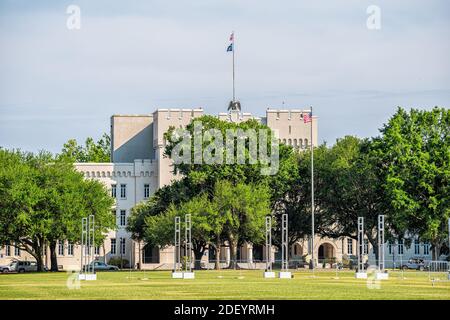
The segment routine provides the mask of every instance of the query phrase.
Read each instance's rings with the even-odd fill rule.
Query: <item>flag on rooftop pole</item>
[[[231,52],[233,53],[232,64],[232,79],[233,87],[232,102],[235,102],[235,56],[234,39],[235,41],[234,35],[234,31],[230,34],[229,41],[232,43],[230,43],[227,48],[227,52]]]
[[[303,119],[304,123],[312,122],[312,112],[306,112],[308,113],[303,113]]]

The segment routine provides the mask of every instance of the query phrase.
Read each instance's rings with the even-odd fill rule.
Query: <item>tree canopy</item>
[[[394,208],[389,217],[399,232],[417,235],[420,239],[431,241],[434,260],[439,256],[441,246],[445,240],[447,221],[450,216],[450,110],[436,107],[430,111],[412,109],[408,112],[401,107],[381,130],[381,136],[374,140],[373,155],[380,161],[379,168],[384,181],[384,188],[387,195],[387,199]]]
[[[102,137],[96,142],[90,137],[87,138],[84,145],[79,145],[75,139],[71,139],[66,142],[63,146],[62,150],[58,157],[72,162],[111,162],[111,140],[108,134],[104,133]]]
[[[57,241],[69,241],[75,243],[80,242],[81,226],[81,218],[93,214],[96,219],[95,237],[99,244],[104,238],[104,233],[115,227],[115,222],[110,212],[113,201],[103,184],[94,180],[85,180],[82,174],[76,171],[72,163],[58,159],[54,159],[51,154],[44,152],[37,154],[25,153],[0,149],[0,243],[12,242],[21,249],[31,254],[37,260],[39,270],[42,270],[42,257],[45,247],[49,246],[51,252],[52,270],[57,270],[57,264],[55,250]]]

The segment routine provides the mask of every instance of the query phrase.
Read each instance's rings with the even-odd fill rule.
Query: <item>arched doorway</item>
[[[334,247],[329,243],[324,243],[320,245],[318,251],[318,259],[319,263],[325,263],[323,262],[332,263],[335,261],[331,261],[335,258],[334,251]]]

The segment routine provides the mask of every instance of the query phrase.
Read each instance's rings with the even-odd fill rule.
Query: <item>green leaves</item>
[[[62,151],[58,156],[60,159],[64,159],[71,162],[109,162],[112,160],[110,159],[111,141],[110,136],[105,133],[96,143],[91,137],[87,138],[85,142],[85,146],[78,145],[77,141],[73,139],[68,140],[64,145]]]
[[[68,240],[72,242],[78,242],[81,234],[81,218],[93,214],[96,219],[96,239],[100,244],[104,237],[104,233],[115,226],[114,220],[110,213],[113,201],[103,184],[94,180],[85,180],[82,174],[76,171],[73,164],[62,158],[54,159],[49,153],[41,152],[35,155],[28,153],[0,149],[0,243],[11,241],[21,243],[22,249],[28,251],[39,261],[43,246],[50,242],[58,240]]]
[[[374,142],[374,151],[380,157],[382,172],[385,179],[385,188],[388,195],[388,200],[396,210],[392,211],[392,219],[395,223],[416,233],[424,240],[430,240],[436,247],[443,241],[446,222],[450,214],[450,110],[436,107],[430,111],[412,109],[408,112],[400,107],[397,112],[381,130],[382,136]]]

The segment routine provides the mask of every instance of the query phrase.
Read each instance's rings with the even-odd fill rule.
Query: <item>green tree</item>
[[[56,246],[57,241],[67,240],[75,243],[80,241],[81,227],[81,218],[93,214],[96,219],[96,237],[99,243],[104,237],[104,233],[115,226],[114,221],[110,211],[113,201],[106,189],[100,182],[92,180],[85,180],[82,174],[76,171],[72,164],[68,162],[54,159],[49,153],[41,152],[37,155],[0,149],[0,243],[13,242],[17,244],[21,250],[27,251],[37,260],[38,270],[42,270],[43,263],[42,258],[44,248],[48,245],[50,249],[51,263],[51,269],[57,271]]]
[[[315,198],[315,218],[316,231],[322,236],[335,239],[343,237],[357,238],[357,217],[364,217],[364,232],[377,257],[378,253],[377,230],[377,219],[380,214],[389,214],[389,205],[386,204],[382,181],[377,174],[376,168],[377,160],[370,155],[370,149],[371,145],[369,140],[362,140],[352,136],[347,136],[339,140],[330,148],[323,145],[314,150]],[[303,192],[307,192],[308,206],[307,211],[310,215],[311,196],[310,177],[308,173],[310,169],[310,153],[306,152],[301,163]],[[312,222],[309,218],[309,227]]]
[[[227,157],[231,156],[236,159],[238,146],[238,138],[234,137],[234,147],[232,150],[233,154],[228,155],[226,145],[227,130],[241,130],[246,133],[248,129],[255,131],[258,151],[261,147],[259,144],[260,130],[266,130],[268,138],[267,141],[267,154],[270,155],[272,151],[271,138],[274,135],[270,128],[253,119],[238,123],[224,121],[212,116],[202,116],[193,120],[186,128],[192,138],[194,136],[195,130],[195,122],[202,124],[201,133],[204,138],[210,130],[218,130],[224,138],[222,151],[216,150],[217,153],[222,152],[223,156],[223,162],[208,164],[203,161],[197,165],[195,162],[174,164],[174,173],[180,173],[191,181],[191,185],[198,185],[203,189],[208,189],[211,193],[217,181],[222,180],[227,180],[235,184],[239,182],[250,184],[268,182],[274,180],[274,177],[280,174],[280,170],[290,170],[289,166],[284,165],[284,162],[288,160],[292,157],[292,149],[284,145],[281,146],[279,152],[279,169],[275,175],[267,175],[261,174],[261,170],[268,167],[258,155],[255,163],[250,163],[250,144],[248,138],[244,139],[244,163],[240,164],[236,163],[231,164],[226,161]],[[172,127],[165,134],[165,138],[167,142],[164,156],[171,157],[174,150],[178,144],[182,141],[182,137],[177,137],[175,133],[176,128]],[[207,139],[202,139],[202,151],[210,147],[211,141]],[[195,159],[194,137],[191,141],[191,160]],[[286,177],[290,176],[288,172],[282,172]],[[276,187],[272,191],[277,192]]]
[[[163,247],[174,244],[174,220],[177,215],[181,218],[182,231],[185,226],[184,221],[186,213],[191,215],[192,228],[191,233],[192,237],[193,251],[195,259],[195,269],[201,269],[200,261],[208,246],[214,245],[214,236],[221,227],[220,216],[214,203],[209,200],[207,195],[203,194],[192,199],[177,206],[171,204],[165,213],[145,218],[146,226],[145,241],[151,245]]]
[[[132,208],[127,224],[127,231],[131,233],[132,238],[137,241],[142,241],[146,232],[146,227],[145,218],[149,216],[155,216],[164,213],[171,204],[178,205],[189,200],[197,195],[201,194],[202,190],[198,186],[191,184],[188,179],[183,178],[183,179],[172,182],[170,185],[166,185],[159,189],[151,196],[149,200],[138,204]]]
[[[110,156],[111,152],[111,141],[110,136],[104,133],[102,137],[96,142],[90,137],[87,138],[84,146],[78,144],[75,139],[71,139],[67,141],[64,145],[62,150],[58,157],[73,162],[110,162],[111,160]]]
[[[384,180],[384,187],[387,195],[387,199],[394,208],[390,216],[390,220],[397,230],[417,235],[423,240],[428,240],[432,245],[433,259],[438,259],[442,245],[445,240],[447,220],[450,216],[450,110],[436,107],[430,111],[412,109],[408,112],[400,107],[395,114],[381,130],[381,136],[374,140],[374,155],[381,160],[379,168]]]
[[[281,221],[283,214],[288,214],[289,227],[288,230],[288,242],[290,247],[299,240],[307,238],[311,233],[311,216],[310,203],[311,199],[309,158],[310,153],[295,154],[294,162],[285,162],[291,169],[280,172],[289,172],[289,176],[284,176],[276,177],[275,182],[272,187],[276,187],[278,191],[276,195],[272,200],[272,211],[276,221]],[[281,249],[281,222],[273,225],[275,231],[273,237],[273,243]]]
[[[178,202],[178,204],[171,203],[166,211],[148,215],[149,211],[155,210],[158,196],[149,199],[149,204],[144,204],[135,207],[129,221],[135,225],[142,224],[135,236],[154,246],[165,247],[174,243],[174,217],[179,215],[183,221],[185,214],[191,214],[193,247],[196,263],[195,267],[200,268],[199,263],[207,247],[214,247],[216,254],[216,268],[219,268],[221,246],[227,241],[231,249],[231,267],[235,266],[237,247],[246,241],[254,243],[261,243],[264,235],[264,229],[265,217],[270,214],[270,194],[266,185],[248,185],[242,183],[235,185],[227,181],[218,181],[212,193],[204,192],[187,200]],[[146,208],[147,205],[152,209]]]
[[[254,244],[259,244],[264,240],[265,217],[270,215],[270,195],[269,188],[264,184],[249,184],[239,183],[235,185],[228,181],[221,181],[216,184],[214,195],[217,205],[225,222],[223,228],[224,239],[227,240],[230,247],[230,268],[235,268],[237,260],[237,248],[245,242],[250,242]]]
[[[133,210],[128,222],[128,229],[136,239],[142,239],[146,227],[145,220],[146,216],[154,216],[162,213],[171,204],[178,205],[202,193],[207,193],[210,200],[214,201],[217,184],[224,180],[229,181],[230,185],[235,186],[239,183],[251,185],[263,184],[267,186],[264,190],[269,193],[269,211],[275,208],[276,202],[283,198],[298,175],[297,160],[296,154],[291,147],[280,145],[279,150],[279,162],[278,172],[274,175],[262,175],[261,170],[265,165],[259,161],[253,164],[249,164],[249,142],[247,138],[244,146],[245,164],[235,164],[219,163],[209,164],[205,163],[199,164],[174,164],[174,172],[183,174],[182,180],[174,181],[172,185],[161,188],[155,194],[147,203]],[[258,133],[260,129],[265,130],[271,135],[272,133],[268,127],[254,120],[237,123],[222,121],[212,116],[203,116],[194,120],[202,123],[202,134],[212,129],[216,129],[220,131],[223,137],[226,137],[226,130],[230,129],[237,130],[244,130],[251,129]],[[173,134],[175,129],[173,127],[164,135],[167,142],[165,156],[169,157],[181,138],[174,138]],[[220,249],[220,243],[228,240],[230,234],[234,236],[234,231],[227,235],[221,234],[215,236],[220,240],[215,242],[216,254]],[[192,137],[195,127],[193,121],[186,127]],[[193,158],[195,149],[191,139],[191,158]],[[239,241],[244,241],[245,236],[238,236]],[[270,139],[269,138],[267,148],[271,151]],[[210,143],[203,141],[203,149]],[[224,147],[224,160],[228,156]],[[237,150],[237,139],[233,143]],[[230,202],[225,210],[229,210]],[[246,215],[240,215],[242,219]],[[236,156],[235,150],[233,156]]]

